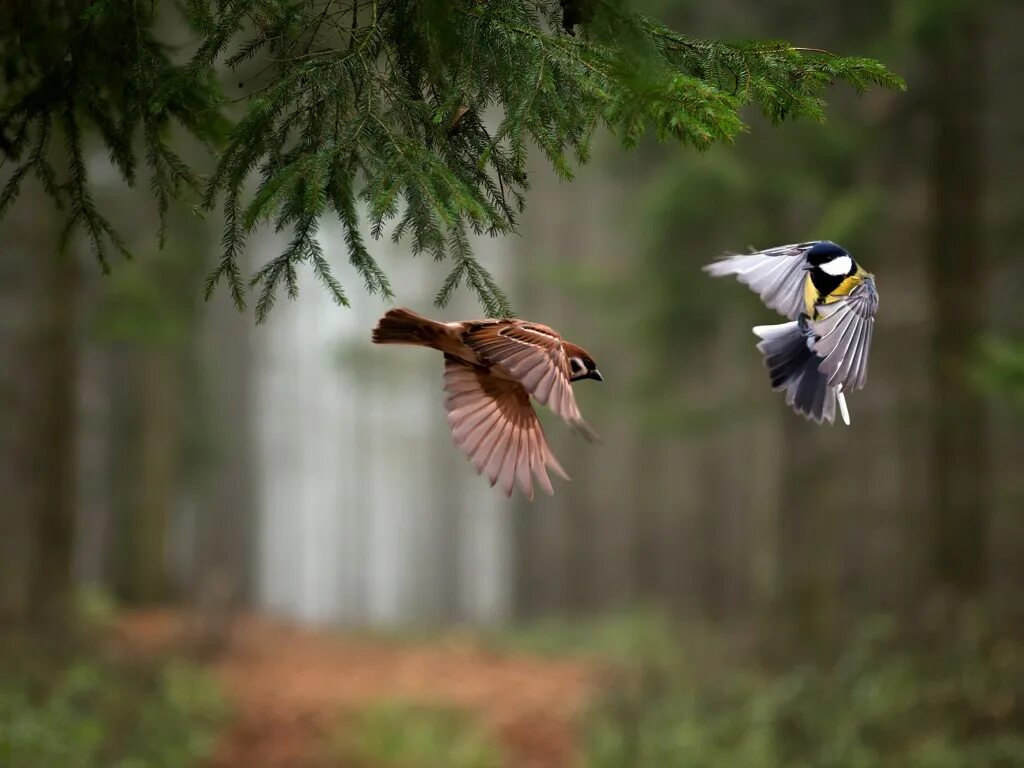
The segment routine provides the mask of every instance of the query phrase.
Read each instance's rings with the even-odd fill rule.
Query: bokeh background
[[[493,492],[452,447],[443,413],[439,356],[423,350],[372,347],[368,333],[387,305],[356,290],[337,221],[323,226],[323,242],[352,298],[352,309],[338,309],[308,274],[297,302],[281,301],[263,326],[235,311],[224,292],[204,303],[201,286],[218,253],[218,225],[178,209],[166,250],[155,250],[156,213],[146,196],[125,189],[98,152],[90,169],[137,258],[103,276],[84,245],[66,261],[52,256],[62,217],[31,187],[0,224],[0,766],[49,766],[594,766],[613,768],[978,767],[1024,766],[1024,258],[1024,106],[1017,96],[1024,71],[1024,9],[1012,2],[660,2],[650,10],[695,37],[768,38],[878,58],[908,79],[907,93],[830,91],[829,123],[770,126],[751,113],[749,135],[703,154],[653,143],[623,154],[609,136],[572,184],[559,182],[538,156],[520,237],[475,242],[522,316],[551,325],[592,351],[607,381],[577,385],[577,400],[605,441],[588,445],[545,416],[553,447],[574,480],[532,503]],[[720,253],[818,238],[840,241],[877,277],[881,297],[868,388],[849,397],[854,426],[818,426],[796,417],[769,388],[749,327],[774,318],[743,285],[706,278],[699,267]],[[397,303],[450,320],[479,315],[471,295],[440,312],[429,306],[444,269],[386,240],[373,246],[397,284]],[[283,247],[270,233],[249,243],[253,265]]]

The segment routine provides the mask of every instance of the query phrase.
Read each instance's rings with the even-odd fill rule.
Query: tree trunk
[[[935,133],[931,154],[932,205],[930,230],[929,275],[933,329],[932,356],[935,415],[931,462],[931,560],[934,580],[941,586],[970,597],[983,591],[986,582],[988,534],[986,415],[984,401],[974,390],[969,377],[975,346],[985,326],[984,249],[982,211],[982,100],[979,77],[984,50],[978,18],[966,19],[928,54],[932,77],[930,97]]]
[[[121,525],[120,545],[123,569],[119,576],[119,593],[131,602],[150,602],[166,599],[168,590],[167,553],[167,532],[177,473],[181,360],[175,351],[159,346],[139,347],[129,367],[136,378],[137,408],[136,427],[127,438],[130,448],[126,457],[130,463],[122,467],[122,478],[130,487]]]
[[[54,619],[62,616],[70,598],[72,582],[76,412],[76,266],[73,256],[58,256],[46,225],[56,220],[39,209],[49,204],[38,189],[30,189],[4,222],[0,262],[0,390],[0,612],[16,618]]]
[[[36,425],[38,453],[33,471],[34,482],[38,484],[38,506],[30,512],[34,531],[34,552],[31,575],[31,596],[33,611],[46,618],[62,615],[70,600],[74,548],[76,396],[76,300],[77,266],[72,256],[56,254],[52,245],[47,252],[34,256],[47,262],[49,285],[41,300],[43,314],[37,353],[40,357],[36,404],[38,409]]]
[[[223,292],[210,301],[204,325],[204,348],[201,362],[205,390],[193,384],[192,398],[209,398],[210,415],[204,428],[218,436],[211,474],[215,482],[204,482],[196,520],[195,564],[190,585],[195,598],[201,601],[207,595],[222,590],[230,602],[241,602],[255,597],[253,578],[257,520],[253,476],[254,429],[251,421],[253,364],[250,337],[250,317],[237,311]]]
[[[70,590],[73,526],[73,489],[75,345],[75,279],[72,259],[59,259],[44,224],[53,220],[39,209],[48,204],[39,189],[31,188],[2,222],[0,257],[0,485],[0,614],[21,619],[32,609],[47,614],[62,609]]]

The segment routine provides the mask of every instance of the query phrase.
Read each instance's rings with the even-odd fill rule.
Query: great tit
[[[791,319],[788,323],[753,327],[753,332],[762,340],[756,345],[764,356],[773,389],[786,391],[786,402],[798,412],[815,421],[833,423],[837,400],[844,423],[850,425],[850,418],[845,393],[862,388],[866,380],[868,354],[879,300],[873,275],[863,269],[845,249],[833,242],[825,240],[783,246],[743,255],[727,255],[703,268],[713,276],[732,275],[758,293],[766,305]]]

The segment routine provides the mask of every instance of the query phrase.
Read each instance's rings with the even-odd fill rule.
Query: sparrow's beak
[[[570,382],[575,382],[587,379],[592,379],[603,383],[603,377],[597,369],[593,369],[584,373],[579,374],[570,378]]]

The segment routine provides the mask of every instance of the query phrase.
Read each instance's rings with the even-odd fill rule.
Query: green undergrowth
[[[662,613],[651,610],[601,616],[575,618],[559,617],[539,620],[484,632],[480,639],[482,645],[492,650],[527,654],[553,658],[590,658],[600,661],[630,664],[639,659],[666,661],[679,659],[685,653],[676,636],[677,628]],[[693,630],[690,641],[698,646],[697,630]]]
[[[4,768],[188,768],[199,765],[210,754],[219,728],[226,715],[225,705],[213,680],[202,669],[181,660],[138,660],[116,652],[100,628],[76,625],[52,629],[7,628],[0,636],[0,765]]]
[[[885,617],[864,621],[833,649],[801,649],[798,641],[785,652],[759,653],[756,644],[723,643],[716,651],[685,652],[685,633],[676,634],[679,653],[668,656],[639,655],[615,674],[582,725],[583,765],[589,768],[1004,768],[1024,766],[1024,646],[1020,635],[999,627],[979,614],[964,614],[925,625],[905,625]]]
[[[358,768],[501,768],[505,765],[499,745],[470,714],[447,707],[399,702],[387,702],[374,705],[348,718],[338,730],[330,736],[328,750],[334,765]]]
[[[675,623],[655,611],[594,618],[560,618],[466,636],[462,641],[490,652],[591,660],[599,676],[599,691],[578,724],[579,758],[570,768],[1019,768],[1024,765],[1024,637],[1018,625],[981,610],[940,610],[902,620],[880,615],[837,629],[825,639],[752,627],[728,629]],[[395,703],[377,705],[345,721],[331,747],[338,765],[374,768],[486,768],[503,765],[500,748],[481,729],[477,713]]]

